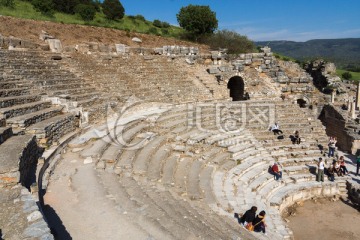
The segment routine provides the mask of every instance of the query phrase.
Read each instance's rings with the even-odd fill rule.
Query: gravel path
[[[94,168],[94,163],[84,164],[84,160],[76,153],[69,152],[64,155],[64,159],[60,162],[51,178],[50,184],[47,190],[45,197],[46,211],[48,215],[49,221],[56,234],[56,239],[66,240],[67,239],[85,240],[92,239],[103,240],[116,239],[129,239],[129,235],[133,239],[148,239],[148,234],[132,224],[122,212],[116,210],[121,208],[121,206],[116,206],[114,202],[106,195],[106,191],[99,181],[97,172]]]

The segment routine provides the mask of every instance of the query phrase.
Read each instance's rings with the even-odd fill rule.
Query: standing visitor
[[[330,137],[330,139],[328,145],[329,148],[328,157],[334,157],[335,150],[337,141],[336,138],[337,137]]]
[[[318,167],[317,181],[319,182],[320,181],[324,182],[324,172],[325,164],[322,158],[319,158]]]

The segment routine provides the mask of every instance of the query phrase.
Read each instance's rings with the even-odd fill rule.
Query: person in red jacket
[[[275,175],[276,180],[282,179],[282,175],[281,166],[277,163],[275,162],[272,167],[271,169],[273,174]]]

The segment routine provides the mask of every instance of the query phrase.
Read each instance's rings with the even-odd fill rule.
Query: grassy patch
[[[339,77],[343,79],[342,76],[343,73],[346,72],[350,72],[352,76],[349,80],[355,80],[359,81],[360,79],[360,72],[351,72],[346,70],[338,69],[337,68],[336,73]]]
[[[132,16],[125,16],[123,19],[114,21],[106,19],[104,13],[97,13],[94,20],[89,22],[86,22],[77,15],[73,15],[57,12],[56,11],[52,17],[46,16],[35,10],[31,4],[25,1],[15,0],[15,7],[11,8],[0,6],[0,15],[9,16],[28,19],[49,21],[62,23],[69,24],[75,24],[88,25],[125,30],[131,32],[146,33],[153,34],[166,37],[173,37],[177,38],[183,33],[183,29],[179,27],[174,26],[170,26],[166,31],[160,28],[155,27],[152,22],[146,20],[141,18],[137,18]]]

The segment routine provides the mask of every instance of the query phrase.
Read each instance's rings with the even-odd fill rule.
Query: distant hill
[[[272,51],[287,56],[297,59],[302,61],[321,57],[327,60],[334,62],[338,68],[351,69],[358,68],[360,72],[360,38],[349,38],[347,39],[322,39],[310,40],[305,42],[283,41],[268,41],[256,42],[256,45],[261,46],[267,45],[272,48]]]

